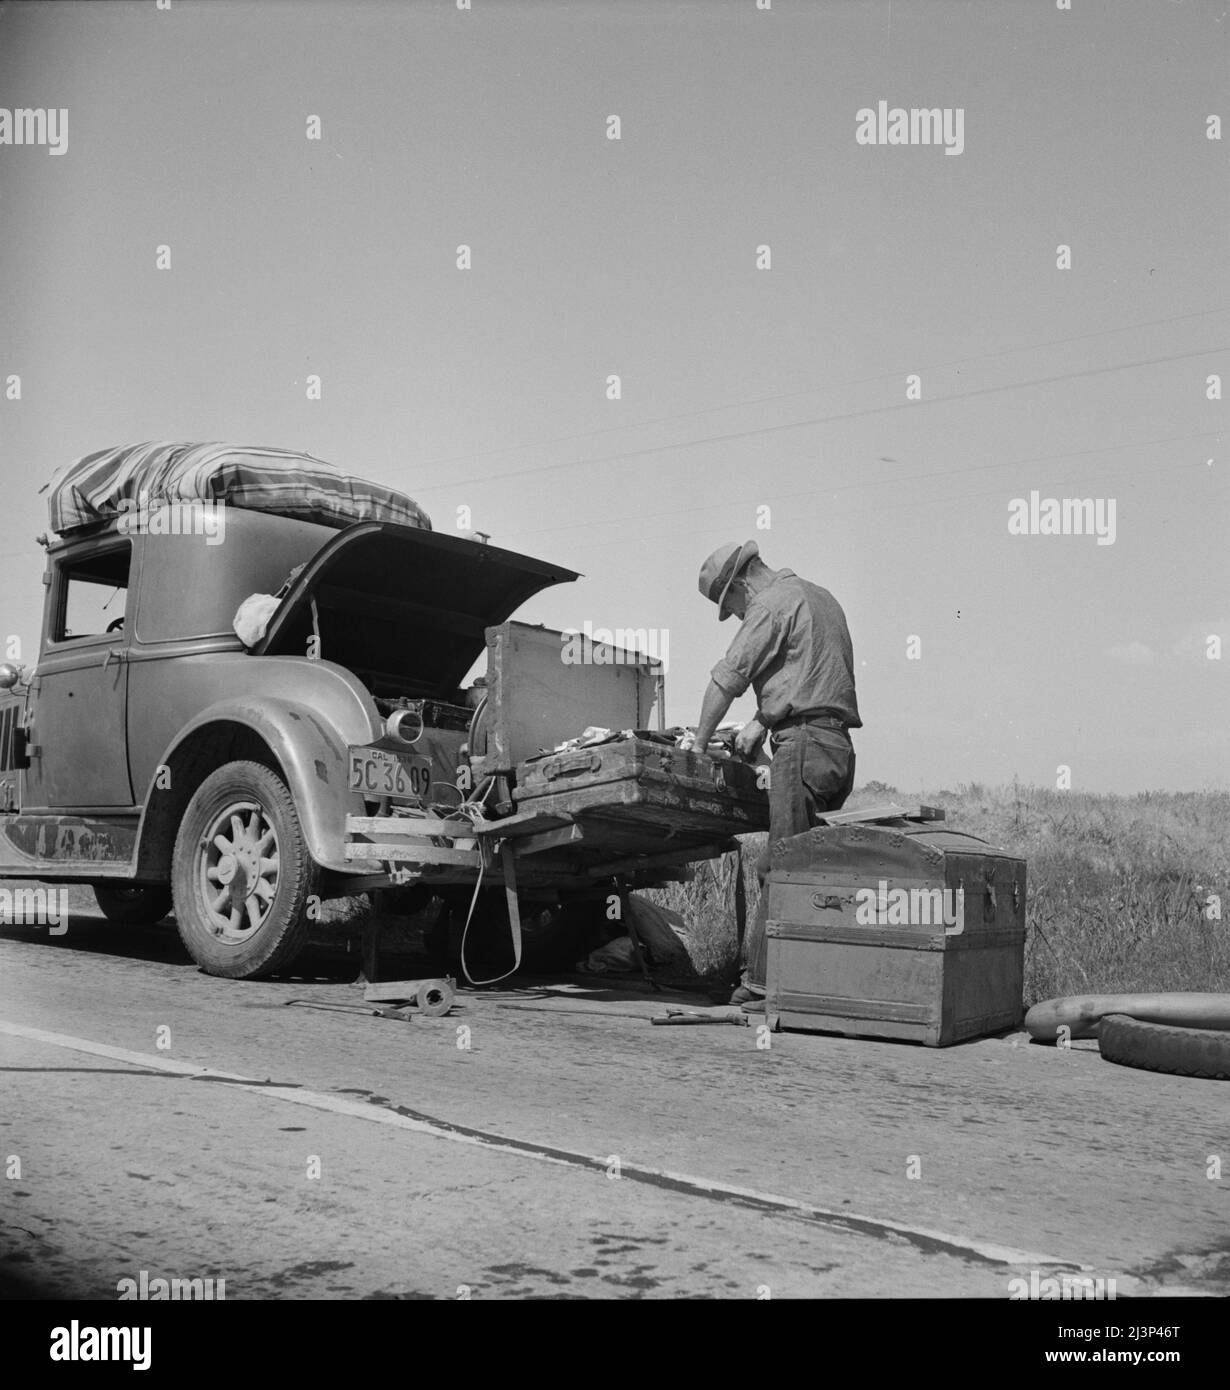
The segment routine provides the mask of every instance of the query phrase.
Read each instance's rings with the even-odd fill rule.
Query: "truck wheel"
[[[1230,1080],[1230,1032],[1165,1025],[1142,1021],[1123,1015],[1109,1015],[1101,1020],[1099,1031],[1099,1049],[1103,1058],[1122,1065],[1155,1071],[1200,1078]]]
[[[172,896],[169,886],[160,884],[145,886],[94,885],[94,892],[99,908],[109,921],[123,924],[148,925],[159,922],[170,913],[172,905]]]
[[[309,855],[292,795],[278,774],[254,761],[237,761],[220,768],[205,779],[190,800],[179,829],[174,852],[172,888],[179,932],[187,950],[207,974],[229,978],[258,978],[288,966],[308,939],[307,901],[315,886],[318,870]]]

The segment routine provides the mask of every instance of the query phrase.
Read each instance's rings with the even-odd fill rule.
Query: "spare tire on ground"
[[[1111,994],[1060,997],[1040,1002],[1032,1006],[1025,1015],[1024,1025],[1035,1040],[1054,1042],[1064,1027],[1070,1040],[1097,1037],[1100,1019],[1117,1014],[1148,1022],[1179,1027],[1230,1031],[1230,993],[1190,992],[1164,992],[1160,993]]]
[[[1103,1058],[1122,1065],[1159,1072],[1210,1079],[1230,1080],[1230,1032],[1144,1022],[1118,1013],[1102,1018],[1098,1032],[1099,1048]]]

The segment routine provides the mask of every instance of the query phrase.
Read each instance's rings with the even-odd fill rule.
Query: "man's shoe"
[[[731,994],[729,1002],[735,1005],[741,1005],[759,1000],[763,1001],[764,993],[744,985],[739,985]]]
[[[751,1000],[742,1003],[740,1007],[742,1012],[746,1014],[765,1014],[765,999],[761,996],[754,996]]]

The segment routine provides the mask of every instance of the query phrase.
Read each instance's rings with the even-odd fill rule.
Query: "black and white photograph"
[[[747,1303],[752,1346],[824,1326],[832,1352],[903,1370],[943,1316],[971,1313],[1025,1376],[1065,1363],[1199,1366],[1230,1279],[1230,0],[0,0],[0,1292],[35,1372],[86,1362],[177,1376],[232,1367],[234,1327],[264,1339],[255,1366],[311,1373],[318,1335],[366,1374],[425,1356],[424,1325],[369,1303]],[[458,1308],[441,1323],[455,1356],[488,1320]],[[537,1325],[566,1335],[583,1307]],[[613,1326],[585,1323],[591,1356]]]

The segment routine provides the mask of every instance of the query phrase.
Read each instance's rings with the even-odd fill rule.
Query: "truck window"
[[[63,565],[61,569],[60,602],[53,641],[68,641],[123,630],[131,555],[131,543],[127,542],[121,546]]]

